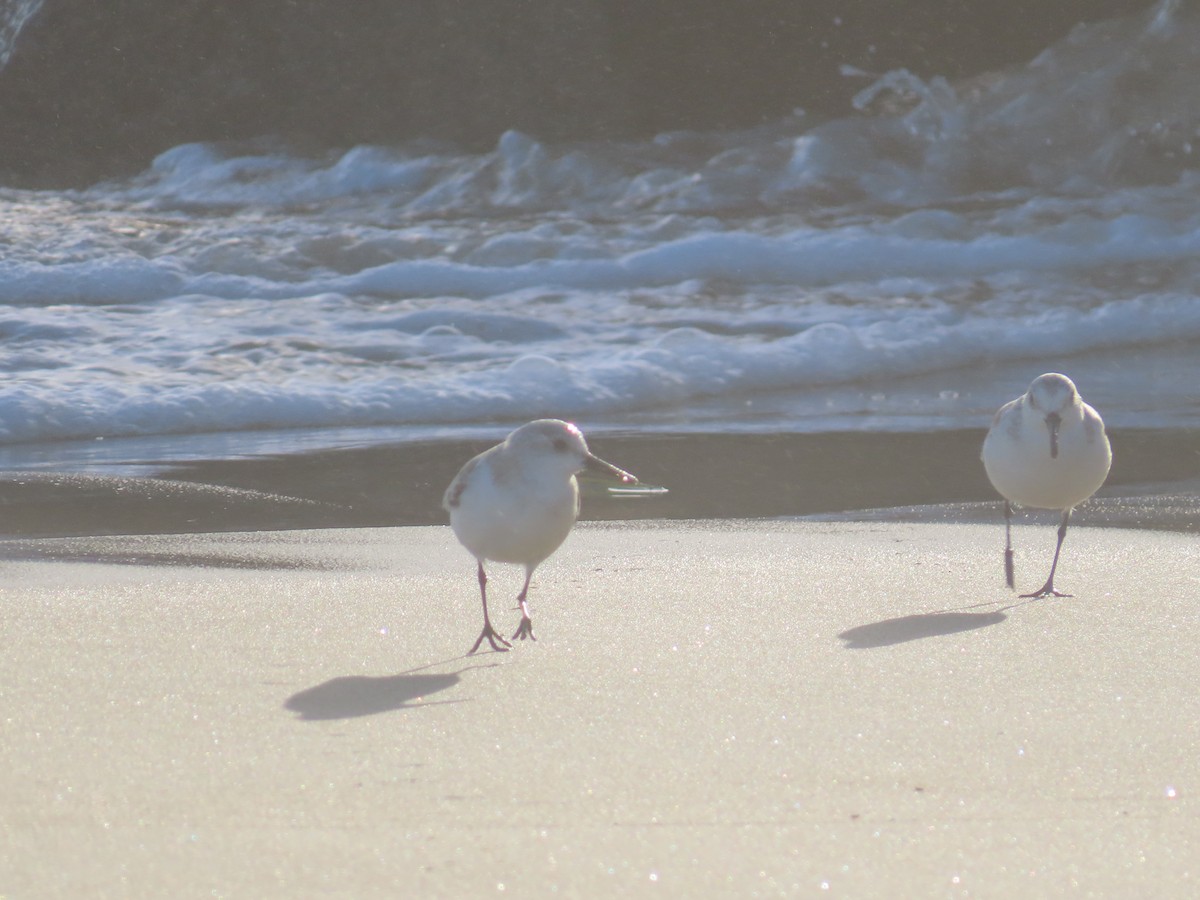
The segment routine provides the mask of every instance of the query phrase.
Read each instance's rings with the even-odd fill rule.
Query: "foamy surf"
[[[1163,384],[1200,381],[1200,316],[1195,301],[1200,265],[1200,182],[1193,170],[1200,21],[1174,4],[1164,2],[1142,18],[1082,26],[1027,65],[964,85],[890,72],[858,96],[859,115],[819,124],[799,115],[749,132],[661,136],[643,143],[552,146],[513,131],[486,155],[428,147],[358,147],[323,158],[194,144],[164,152],[141,176],[80,191],[0,191],[0,209],[12,224],[0,270],[0,323],[7,383],[0,392],[0,442],[277,430],[453,428],[558,415],[632,427],[830,429],[959,427],[984,423],[999,396],[1043,365],[1093,376],[1086,388],[1116,424],[1162,427],[1196,424],[1195,400]],[[1133,71],[1163,72],[1162,79],[1131,79]]]

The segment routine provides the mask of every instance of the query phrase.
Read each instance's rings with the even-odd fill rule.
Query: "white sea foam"
[[[189,145],[163,153],[141,177],[80,192],[2,192],[0,210],[9,226],[0,275],[0,442],[267,428],[431,425],[560,416],[673,422],[720,408],[729,420],[771,407],[835,428],[867,413],[923,428],[953,407],[963,424],[993,402],[951,405],[938,397],[970,394],[981,370],[1036,359],[1103,374],[1106,358],[1128,364],[1124,414],[1091,385],[1087,390],[1115,421],[1176,422],[1197,416],[1194,400],[1155,391],[1153,357],[1169,357],[1194,384],[1200,365],[1200,180],[1190,168],[1200,111],[1192,85],[1200,78],[1199,18],[1165,3],[1142,19],[1082,27],[1027,66],[962,86],[893,72],[859,96],[860,115],[811,127],[801,116],[741,134],[669,135],[641,144],[552,147],[510,132],[490,154],[466,155],[440,149],[359,147],[323,160]],[[946,373],[929,402],[877,403],[899,380]],[[856,398],[834,403],[762,401],[771,392],[834,397],[847,384]],[[1163,80],[1122,78],[1132,70],[1162,72]],[[1161,398],[1135,410],[1136,396]]]

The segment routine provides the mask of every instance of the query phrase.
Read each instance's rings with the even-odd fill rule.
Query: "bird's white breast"
[[[544,472],[530,471],[499,452],[487,451],[469,473],[469,479],[458,494],[456,504],[449,509],[451,526],[461,543],[477,558],[503,562],[536,565],[551,555],[567,537],[578,513],[578,488],[574,477],[559,473],[553,478]]]
[[[1051,457],[1049,433],[1039,416],[1023,411],[1020,402],[1003,407],[985,440],[982,457],[989,478],[999,493],[1018,505],[1039,508],[1065,510],[1085,501],[1105,482],[1111,463],[1111,450],[1099,416],[1087,404],[1080,404],[1082,415],[1065,419],[1059,433],[1057,457]]]

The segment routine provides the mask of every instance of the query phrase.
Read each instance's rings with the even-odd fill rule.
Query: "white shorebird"
[[[517,599],[523,617],[512,639],[534,639],[526,596],[534,569],[564,542],[579,513],[579,491],[575,475],[585,470],[624,484],[637,484],[637,478],[591,454],[580,430],[575,425],[555,419],[535,420],[515,430],[500,444],[472,458],[462,468],[444,493],[443,506],[449,512],[451,526],[461,544],[477,559],[484,620],[482,632],[469,653],[475,653],[485,638],[494,650],[502,651],[511,646],[491,625],[487,607],[485,560],[525,565],[525,583]]]
[[[1013,555],[1011,540],[1012,504],[1062,512],[1053,562],[1046,583],[1038,591],[1021,597],[1070,596],[1054,590],[1054,575],[1073,508],[1091,496],[1104,482],[1111,466],[1111,450],[1102,419],[1092,407],[1082,401],[1073,382],[1063,374],[1049,373],[1036,377],[1025,394],[999,408],[982,447],[982,460],[991,483],[1005,499],[1006,540],[1005,569],[1008,587],[1014,586]]]

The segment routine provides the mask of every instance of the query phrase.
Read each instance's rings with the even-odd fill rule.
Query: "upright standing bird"
[[[1054,575],[1073,508],[1091,496],[1104,483],[1111,465],[1111,450],[1102,419],[1092,407],[1082,401],[1073,382],[1063,374],[1049,373],[1036,377],[1025,394],[999,408],[983,444],[982,459],[990,482],[1005,499],[1006,544],[1005,569],[1008,587],[1014,587],[1013,554],[1011,542],[1012,504],[1062,511],[1054,557],[1048,580],[1038,591],[1021,597],[1070,596],[1054,590]]]
[[[456,537],[477,560],[484,621],[482,632],[469,653],[475,653],[485,638],[496,652],[512,646],[492,628],[487,607],[485,560],[525,565],[526,577],[517,601],[523,617],[512,639],[534,639],[526,596],[534,569],[562,544],[576,520],[579,510],[579,490],[575,475],[585,470],[624,484],[637,484],[636,477],[592,455],[578,427],[558,419],[535,420],[515,430],[500,444],[467,461],[447,489],[442,500]]]

